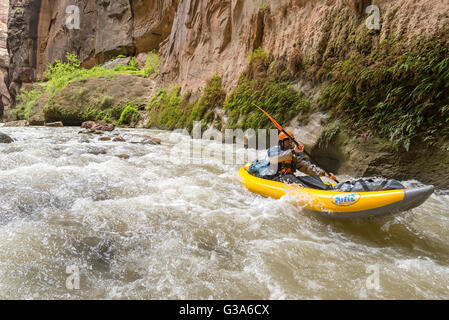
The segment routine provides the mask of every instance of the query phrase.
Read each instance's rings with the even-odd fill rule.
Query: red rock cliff
[[[5,105],[9,105],[9,101],[10,97],[5,81],[7,76],[9,62],[9,58],[7,50],[6,42],[7,36],[7,24],[8,14],[9,0],[0,0],[0,120],[3,114],[3,109]]]
[[[418,38],[430,36],[449,24],[449,0],[441,0],[275,0],[75,0],[11,0],[10,5],[8,40],[8,47],[11,58],[9,72],[9,90],[14,98],[21,86],[42,78],[47,65],[57,59],[63,59],[67,52],[75,52],[80,56],[85,66],[92,66],[118,54],[136,54],[156,49],[163,57],[161,76],[162,80],[179,84],[185,89],[197,89],[210,76],[217,73],[223,76],[225,86],[229,88],[235,85],[239,74],[245,66],[249,53],[260,46],[277,56],[287,59],[292,71],[305,62],[318,68],[326,60],[346,55],[348,40],[362,30],[366,30],[365,21],[369,15],[364,14],[367,6],[373,3],[380,8],[381,30],[376,44],[395,33],[400,33],[410,46]],[[80,29],[71,29],[67,27],[68,16],[66,12],[68,5],[77,5],[80,15]]]

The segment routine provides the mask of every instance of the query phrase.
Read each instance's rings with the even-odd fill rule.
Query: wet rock
[[[88,154],[99,155],[103,155],[107,153],[107,150],[103,148],[94,147],[90,147],[87,152]]]
[[[46,123],[45,126],[48,127],[64,127],[63,123],[61,122],[54,122],[52,123]]]
[[[133,135],[133,139],[128,142],[135,144],[143,144],[160,145],[162,141],[161,139],[157,138],[147,135]]]
[[[327,116],[320,112],[316,112],[309,117],[308,125],[302,127],[299,122],[295,119],[291,121],[291,127],[296,128],[293,130],[297,140],[304,144],[306,150],[312,150],[318,147],[317,145],[319,142],[323,132],[325,126],[327,122]]]
[[[159,144],[154,141],[149,139],[143,139],[134,138],[128,142],[133,144],[150,145],[156,145]]]
[[[82,134],[95,134],[98,132],[95,130],[85,129],[87,130],[81,130],[77,133]]]
[[[82,123],[81,128],[91,130],[107,131],[111,131],[115,130],[115,126],[111,124],[101,121],[89,121]]]
[[[161,144],[162,140],[161,139],[146,135],[141,136],[144,138],[152,141],[156,144]]]
[[[119,154],[121,155],[116,155],[118,158],[126,160],[130,158],[130,156],[126,154]]]
[[[109,69],[113,69],[117,66],[121,65],[124,66],[128,65],[131,60],[131,57],[126,57],[128,58],[119,58],[112,61],[106,62],[103,66],[104,68]]]
[[[111,141],[111,137],[107,136],[103,136],[105,137],[101,137],[97,140],[102,141]]]
[[[27,127],[29,126],[29,122],[26,120],[21,120],[17,121],[6,122],[3,127]]]
[[[126,142],[126,140],[120,136],[116,137],[111,141],[116,142]]]
[[[5,134],[0,132],[0,143],[11,143],[15,141],[12,138]]]
[[[80,137],[79,142],[84,143],[90,143],[90,139],[88,137],[84,136],[82,137]]]

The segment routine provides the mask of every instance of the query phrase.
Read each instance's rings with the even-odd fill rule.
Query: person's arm
[[[272,164],[276,164],[287,161],[291,161],[293,156],[293,154],[292,150],[288,150],[282,151],[277,147],[273,147],[268,150],[268,159],[271,165]]]
[[[310,175],[315,174],[321,177],[326,177],[335,181],[337,179],[333,173],[329,173],[329,174],[325,171],[317,166],[312,164],[300,155],[301,152],[304,152],[304,146],[301,144],[295,148],[296,160],[296,165],[298,169],[299,170],[304,173]]]
[[[300,171],[307,175],[317,175],[321,177],[326,176],[326,174],[324,170],[313,164],[305,159],[299,154],[297,152],[296,157],[296,169]]]

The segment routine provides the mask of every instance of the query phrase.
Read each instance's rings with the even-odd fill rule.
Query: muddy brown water
[[[140,130],[118,130],[130,142],[132,134],[149,134],[164,140],[161,146],[106,141],[78,134],[79,128],[0,128],[16,140],[13,144],[0,145],[0,299],[341,299],[449,299],[449,191],[439,190],[421,207],[398,215],[369,220],[341,221],[317,217],[306,213],[286,200],[267,199],[251,193],[240,184],[237,174],[240,164],[226,164],[219,152],[224,145],[213,142],[202,142],[203,157],[189,147],[193,141],[187,136],[158,131]],[[224,146],[236,155],[244,154],[246,150]],[[408,188],[421,184],[417,181],[405,181]],[[130,159],[117,158],[126,153]]]

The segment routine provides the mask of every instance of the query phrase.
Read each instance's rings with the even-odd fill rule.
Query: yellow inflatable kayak
[[[289,184],[259,178],[252,175],[247,172],[250,165],[246,165],[245,167],[240,169],[239,174],[242,184],[252,192],[263,196],[278,199],[286,195],[300,206],[309,211],[323,215],[339,218],[354,218],[378,216],[406,211],[416,207],[423,203],[430,197],[434,190],[434,186],[429,186],[413,189],[408,189],[366,192],[345,192],[317,190],[303,187],[301,185]]]

